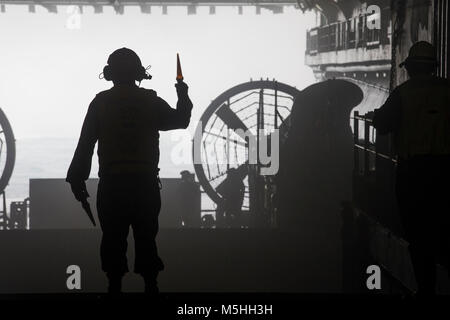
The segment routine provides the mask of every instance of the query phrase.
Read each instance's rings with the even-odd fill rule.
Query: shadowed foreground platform
[[[158,280],[161,292],[316,292],[337,293],[341,291],[340,253],[320,242],[325,235],[310,233],[283,232],[275,230],[237,229],[220,230],[210,229],[161,229],[157,239],[160,254],[165,264],[165,270],[161,272]],[[0,266],[0,294],[37,293],[73,293],[66,286],[68,275],[66,271],[69,265],[78,265],[81,270],[81,293],[104,292],[106,288],[106,279],[100,267],[99,249],[101,234],[100,229],[80,229],[76,230],[55,230],[9,231],[0,232],[0,251],[2,262]],[[131,272],[124,277],[123,290],[127,292],[143,292],[142,278]],[[134,253],[132,235],[129,237],[129,266],[132,271]]]

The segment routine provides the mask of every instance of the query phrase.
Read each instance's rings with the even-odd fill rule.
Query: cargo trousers
[[[163,263],[159,256],[155,239],[159,229],[158,218],[161,206],[160,187],[160,180],[156,175],[124,174],[104,176],[100,178],[97,193],[97,210],[102,232],[102,237],[100,250],[102,270],[108,274],[120,276],[129,271],[127,259],[127,240],[130,227],[132,227],[135,245],[135,257],[134,272],[142,275],[155,274],[164,269]]]

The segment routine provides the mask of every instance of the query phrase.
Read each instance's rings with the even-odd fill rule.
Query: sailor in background
[[[188,171],[189,170],[184,170],[180,172],[181,178],[181,182],[179,188],[179,205],[180,207],[178,211],[180,214],[181,221],[180,225],[185,228],[200,228],[201,222],[201,196],[200,185],[195,180],[195,174]]]
[[[396,192],[405,236],[409,243],[409,248],[418,288],[417,294],[434,294],[436,282],[436,262],[449,268],[450,192],[450,88],[448,80],[434,76],[438,64],[434,47],[429,43],[422,41],[414,44],[409,51],[409,56],[400,66],[404,66],[409,76],[408,80],[393,90],[384,105],[369,116],[373,118],[373,125],[380,134],[393,134],[398,160],[396,184]]]

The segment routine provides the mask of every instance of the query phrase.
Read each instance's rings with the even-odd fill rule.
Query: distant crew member
[[[245,192],[245,186],[242,180],[242,178],[239,172],[236,168],[230,168],[227,172],[227,176],[221,184],[216,189],[218,193],[222,196],[223,202],[218,207],[216,213],[216,220],[219,226],[238,227],[242,225],[241,217],[242,213],[242,208]]]
[[[398,159],[396,190],[401,218],[409,248],[418,287],[417,294],[422,295],[434,294],[436,281],[436,263],[439,262],[449,268],[449,256],[450,204],[449,200],[450,186],[450,92],[449,80],[434,76],[437,66],[436,51],[430,43],[422,41],[414,44],[411,48],[408,57],[399,67],[405,66],[410,79],[393,90],[384,105],[369,116],[373,116],[373,124],[379,134],[393,133]]]
[[[122,48],[113,52],[109,57],[103,72],[105,79],[113,82],[114,86],[108,90],[98,93],[89,106],[83,125],[79,141],[65,181],[70,183],[76,199],[80,201],[88,197],[85,181],[89,177],[94,146],[98,140],[99,180],[97,199],[97,210],[103,234],[101,244],[101,258],[102,268],[109,280],[108,293],[121,293],[122,276],[128,271],[127,256],[127,237],[131,225],[135,241],[135,260],[134,271],[144,277],[146,293],[154,294],[158,292],[156,278],[164,266],[157,252],[155,240],[158,230],[158,217],[161,205],[159,173],[159,131],[186,128],[190,121],[192,104],[188,96],[188,87],[182,80],[175,84],[178,96],[177,108],[173,109],[154,91],[138,87],[135,83],[150,78],[136,53],[128,48]]]
[[[188,171],[189,170],[184,170],[180,172],[181,177],[181,181],[179,189],[179,205],[180,207],[179,212],[181,216],[181,226],[187,228],[200,228],[201,222],[201,194],[200,187],[199,183],[195,182],[195,174]]]

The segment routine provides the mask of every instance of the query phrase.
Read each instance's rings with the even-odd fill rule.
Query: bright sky
[[[0,107],[4,110],[12,125],[16,138],[63,137],[78,137],[87,106],[97,92],[108,89],[112,84],[98,78],[109,54],[117,48],[125,46],[133,49],[139,54],[144,65],[151,65],[152,80],[143,82],[142,86],[154,89],[174,107],[176,101],[175,84],[176,52],[180,53],[185,80],[190,87],[190,95],[195,107],[190,128],[193,131],[201,114],[213,99],[228,88],[251,79],[273,78],[301,89],[315,81],[310,67],[304,66],[305,36],[306,30],[314,21],[312,14],[303,15],[301,11],[291,7],[286,7],[284,13],[276,15],[263,9],[260,15],[255,15],[255,7],[244,7],[244,15],[238,15],[237,7],[217,7],[215,15],[209,15],[209,7],[199,7],[196,15],[187,15],[185,7],[169,7],[169,15],[162,15],[160,7],[154,7],[150,15],[141,14],[138,8],[126,8],[125,15],[116,15],[111,7],[105,8],[103,14],[94,15],[92,8],[85,8],[77,27],[77,19],[69,7],[59,7],[59,14],[52,14],[38,7],[36,14],[28,13],[27,6],[7,6],[6,13],[0,13]]]

